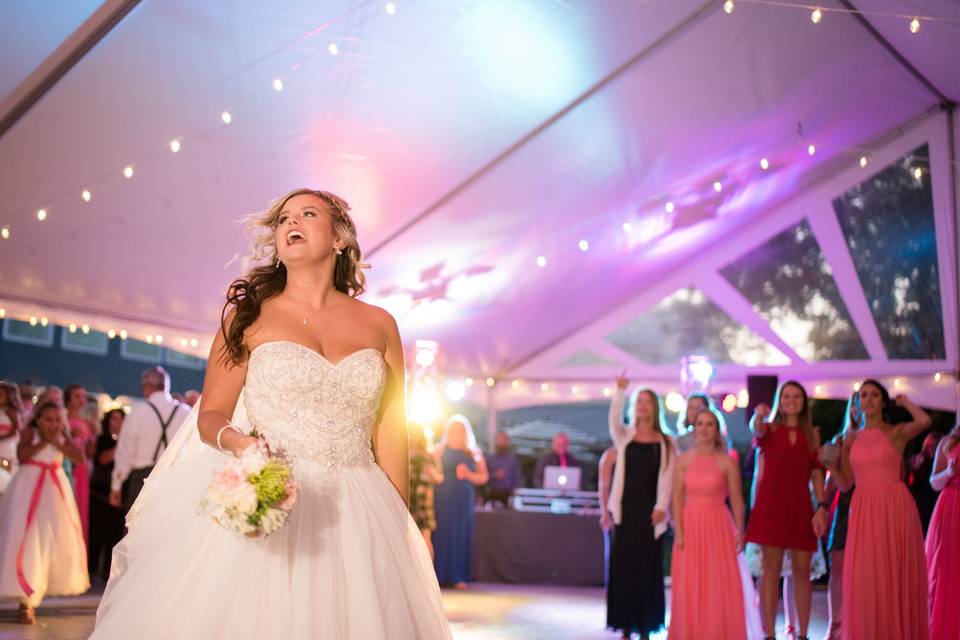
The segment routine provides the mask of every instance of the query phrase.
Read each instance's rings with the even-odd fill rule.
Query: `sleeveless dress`
[[[755,503],[746,529],[746,540],[761,545],[815,552],[818,546],[812,525],[813,511],[809,483],[812,470],[821,467],[815,452],[810,450],[804,431],[797,427],[795,441],[790,443],[790,433],[793,429],[781,424],[766,432],[757,442],[764,459],[764,471],[761,478]]]
[[[698,640],[704,638],[719,640],[741,640],[763,633],[758,629],[748,636],[748,620],[758,620],[752,582],[741,571],[736,545],[734,521],[725,501],[728,494],[727,480],[715,457],[696,454],[690,460],[684,473],[685,501],[683,513],[684,547],[679,549],[675,543],[672,556],[671,617],[668,638],[672,640]],[[745,593],[744,584],[750,585]]]
[[[0,500],[0,598],[12,598],[36,608],[46,595],[80,595],[89,589],[86,551],[76,504],[69,481],[62,468],[63,453],[49,444],[37,452],[31,460],[22,463]]]
[[[245,383],[232,423],[242,427],[253,426],[291,462],[300,495],[285,526],[267,537],[249,538],[221,527],[197,509],[215,470],[223,464],[226,455],[200,442],[197,432],[198,403],[162,456],[128,515],[129,534],[115,548],[111,577],[98,610],[93,640],[122,638],[196,640],[215,638],[283,638],[287,640],[377,638],[408,640],[447,639],[451,637],[426,544],[395,488],[374,460],[370,445],[388,371],[380,352],[364,348],[333,364],[319,353],[295,342],[274,341],[261,344],[250,353]]]
[[[445,449],[441,457],[444,482],[435,486],[435,504],[436,526],[432,539],[434,547],[436,573],[440,583],[446,585],[472,581],[472,560],[475,525],[475,486],[467,480],[461,480],[456,478],[456,468],[458,464],[466,464],[472,472],[476,470],[476,462],[472,456],[462,451],[450,449]]]
[[[621,523],[615,526],[611,553],[609,579],[607,590],[607,627],[615,630],[650,635],[663,627],[665,616],[665,602],[662,541],[655,537],[651,517],[657,498],[658,477],[661,455],[660,442],[646,443],[631,441],[626,448]]]
[[[72,473],[73,488],[82,525],[85,543],[89,544],[90,478],[89,460],[82,464],[74,465]],[[86,455],[87,444],[94,436],[86,421],[78,417],[69,417],[68,423],[74,445]]]
[[[856,485],[851,505],[845,557],[842,610],[843,636],[846,640],[926,640],[928,636],[927,581],[922,529],[916,505],[901,477],[901,458],[885,434],[878,429],[865,429],[859,432],[851,448],[850,459]]]
[[[929,580],[929,598],[931,618],[930,628],[932,640],[943,640],[960,638],[960,472],[956,472],[941,492],[932,516],[926,542],[926,555]],[[955,469],[960,469],[960,445],[955,445],[947,455],[948,460],[954,460]]]

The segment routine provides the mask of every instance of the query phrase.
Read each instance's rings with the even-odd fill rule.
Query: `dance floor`
[[[549,638],[553,640],[611,640],[618,635],[603,631],[605,610],[603,590],[598,588],[529,586],[524,585],[478,584],[466,592],[444,591],[444,602],[456,640],[511,640]],[[10,603],[0,604],[0,640],[85,640],[92,629],[99,593],[71,598],[48,598],[38,612],[38,624],[30,627],[15,624],[16,606]],[[815,591],[810,638],[822,638],[826,628],[826,591]],[[665,632],[655,638],[666,638]]]

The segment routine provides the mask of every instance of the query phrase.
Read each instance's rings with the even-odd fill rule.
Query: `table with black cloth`
[[[604,539],[598,516],[505,510],[476,511],[474,559],[474,578],[480,582],[492,582],[592,586],[602,586],[604,582]]]

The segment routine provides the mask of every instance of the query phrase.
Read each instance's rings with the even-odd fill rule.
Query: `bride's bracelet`
[[[238,433],[242,435],[242,431],[237,427],[229,423],[219,429],[216,436],[216,441],[217,447],[220,451],[224,451],[221,440],[223,432],[228,429],[231,429]]]

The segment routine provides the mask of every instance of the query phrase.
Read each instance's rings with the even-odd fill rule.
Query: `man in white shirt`
[[[110,505],[129,508],[141,490],[145,479],[189,412],[189,406],[176,400],[170,394],[170,375],[159,365],[143,372],[141,380],[143,395],[146,400],[135,405],[125,420],[117,442],[111,481]]]

